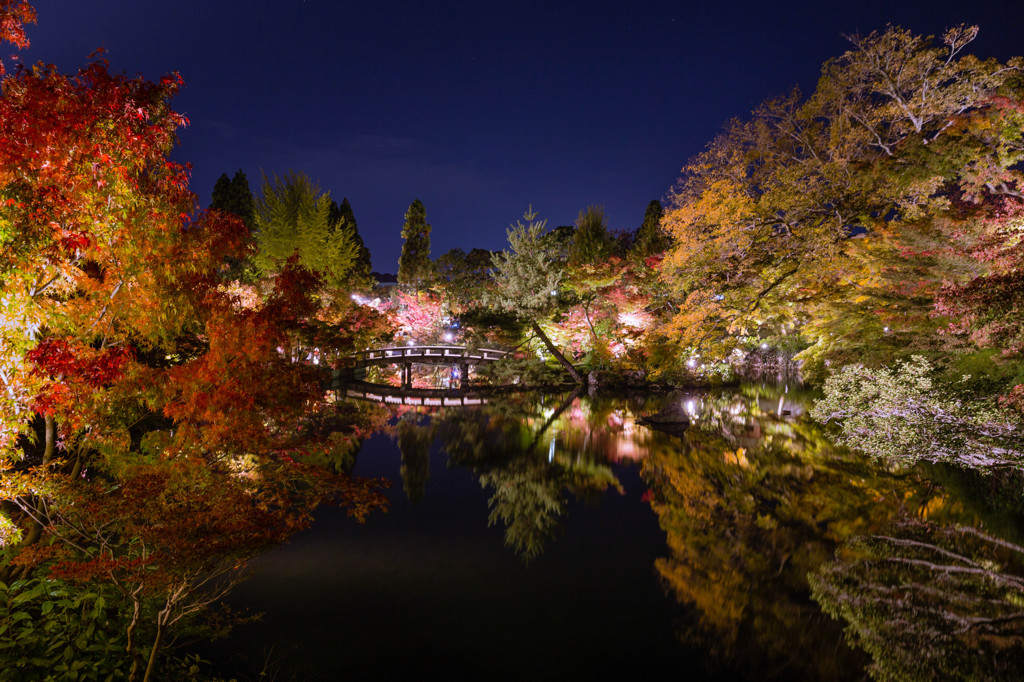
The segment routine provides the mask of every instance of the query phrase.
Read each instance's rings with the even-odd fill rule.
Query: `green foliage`
[[[125,637],[110,595],[95,587],[85,589],[59,581],[36,578],[13,582],[9,585],[0,582],[0,677],[7,682],[26,682],[67,680],[93,681],[126,679],[127,674],[124,656],[126,645]]]
[[[210,209],[225,211],[241,219],[251,235],[255,228],[255,201],[244,173],[240,168],[231,179],[223,173],[214,185]],[[256,274],[252,266],[250,254],[227,256],[227,270],[221,273],[222,278],[229,281],[238,280],[252,284],[256,278]]]
[[[131,616],[121,611],[125,606],[122,596],[104,585],[79,585],[49,578],[33,578],[0,584],[0,678],[5,682],[110,682],[128,679],[130,666],[126,652],[128,647],[123,621]],[[177,656],[169,649],[160,654],[160,679],[209,681],[217,678],[210,677],[207,665],[194,656]]]
[[[454,248],[441,255],[435,263],[436,285],[443,291],[450,308],[454,310],[465,310],[478,305],[485,296],[489,286],[493,253],[484,249],[474,248],[468,253],[459,248]]]
[[[475,342],[479,345],[489,342],[507,346],[512,346],[520,342],[526,332],[526,327],[522,319],[511,312],[481,305],[477,305],[460,313],[459,318],[464,336],[467,340]]]
[[[576,229],[574,225],[561,225],[550,230],[543,235],[543,241],[553,259],[557,260],[564,263],[568,260],[571,247],[575,237]]]
[[[256,204],[245,173],[240,168],[230,180],[226,173],[221,175],[213,188],[210,208],[229,212],[242,219],[247,228],[251,231],[255,229],[255,222]]]
[[[959,354],[947,360],[945,370],[948,375],[959,377],[968,377],[963,381],[962,392],[964,398],[997,395],[1006,393],[1015,386],[1024,383],[1024,361],[1020,358],[1006,358],[1000,351],[993,349],[985,349],[972,352]]]
[[[846,366],[826,380],[823,399],[815,403],[810,415],[824,423],[835,420],[840,424],[839,442],[862,450],[872,457],[890,464],[909,465],[920,460],[949,463],[982,469],[1007,467],[1020,468],[1024,463],[1024,456],[1017,433],[1020,427],[1020,418],[990,402],[960,400],[951,394],[951,389],[934,381],[932,365],[921,356],[914,356],[910,361],[898,363],[894,368],[871,369],[859,364]]]
[[[420,200],[416,199],[412,203],[406,213],[401,235],[404,240],[397,273],[399,285],[413,291],[421,289],[429,285],[433,278],[433,267],[430,257],[430,235],[431,227],[426,221],[425,208]]]
[[[488,522],[492,526],[500,523],[505,526],[505,543],[525,561],[529,562],[540,554],[546,541],[557,527],[565,506],[561,483],[556,471],[549,467],[524,459],[510,466],[494,469],[480,475],[481,486],[494,488],[494,493],[488,503],[491,509]]]
[[[488,383],[495,385],[515,385],[535,387],[558,385],[562,381],[562,373],[530,353],[517,357],[513,355],[508,355],[493,363],[481,366],[477,371],[477,376]]]
[[[328,285],[342,286],[360,254],[352,233],[331,223],[331,200],[328,193],[321,194],[318,186],[305,174],[292,171],[284,177],[264,178],[261,195],[257,204],[256,221],[259,250],[254,260],[264,274],[276,273],[287,259],[297,254],[301,265],[321,276]]]
[[[514,313],[526,319],[535,320],[550,314],[557,304],[557,294],[565,273],[564,265],[556,258],[555,245],[545,239],[546,220],[536,221],[537,213],[533,211],[531,206],[523,216],[526,226],[520,220],[506,231],[510,248],[492,256],[493,276],[496,288],[487,301],[494,306]]]
[[[424,497],[426,484],[430,473],[430,446],[434,438],[429,429],[419,428],[416,422],[417,415],[414,411],[401,419],[397,426],[398,433],[397,442],[401,455],[401,465],[400,472],[403,482],[403,489],[408,500],[413,503],[419,503]]]
[[[673,397],[674,404],[691,414],[692,424],[679,436],[652,442],[642,470],[650,489],[651,506],[667,536],[666,556],[655,563],[668,591],[696,617],[683,622],[680,637],[748,670],[781,670],[780,679],[833,680],[861,667],[862,657],[842,645],[842,631],[808,600],[807,573],[817,568],[850,535],[883,525],[896,514],[899,505],[930,504],[937,496],[933,490],[916,494],[910,480],[883,472],[862,458],[833,445],[822,428],[801,417],[782,414],[784,408],[797,412],[805,397],[773,387],[748,386],[741,392],[706,392]]]
[[[633,245],[633,253],[642,257],[662,252],[670,245],[671,239],[661,226],[661,222],[663,214],[663,208],[659,200],[652,200],[647,206],[642,222],[635,235]]]
[[[584,210],[580,210],[575,224],[576,228],[571,246],[569,250],[569,263],[575,265],[600,263],[611,254],[613,247],[613,242],[609,234],[603,207],[597,206],[589,206]]]
[[[825,367],[855,361],[891,363],[907,353],[947,352],[930,315],[942,282],[976,277],[993,266],[964,263],[983,230],[981,218],[1003,197],[1022,195],[1021,92],[1010,82],[1023,63],[1018,57],[1004,64],[964,54],[978,29],[961,26],[948,30],[940,42],[896,27],[850,39],[853,49],[826,63],[814,93],[806,98],[798,91],[764,101],[749,120],[736,120],[685,168],[661,223],[674,239],[660,271],[680,310],[663,332],[678,339],[680,351],[714,352],[725,358],[743,336],[777,337],[797,332],[813,344],[801,357],[817,378],[827,373]],[[1015,274],[978,280],[971,287],[951,287],[949,312],[977,326],[974,333],[992,341],[1013,336],[1014,324],[1005,324],[1008,293],[1018,287]]]
[[[527,225],[519,221],[507,231],[511,251],[503,251],[493,256],[493,277],[495,286],[487,300],[489,304],[512,313],[528,321],[534,333],[544,344],[547,350],[563,367],[576,383],[583,383],[583,378],[543,330],[540,323],[557,308],[559,301],[559,289],[565,273],[565,264],[556,259],[556,244],[545,238],[544,232],[546,221],[536,221],[537,214],[533,211],[531,206],[524,215]]]
[[[808,576],[814,599],[834,618],[846,621],[848,640],[869,652],[875,661],[869,670],[876,680],[1019,680],[1021,662],[1024,658],[1024,548],[969,527],[947,526],[905,518],[882,533],[854,538],[827,564]]]
[[[342,232],[348,235],[355,244],[357,255],[350,273],[351,281],[360,286],[368,286],[371,282],[371,254],[358,231],[357,224],[350,202],[346,196],[339,205],[333,201],[331,203],[329,220],[333,230]]]

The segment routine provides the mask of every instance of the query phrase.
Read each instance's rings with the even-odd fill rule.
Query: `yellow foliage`
[[[750,468],[750,464],[746,457],[746,449],[741,447],[734,452],[726,450],[723,454],[724,461],[728,464],[735,465],[744,468]]]

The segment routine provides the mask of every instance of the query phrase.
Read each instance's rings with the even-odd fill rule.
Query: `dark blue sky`
[[[76,69],[96,47],[105,47],[113,69],[152,78],[177,69],[187,83],[175,106],[191,119],[174,157],[194,164],[192,187],[205,206],[217,176],[242,168],[256,191],[262,172],[282,174],[292,169],[306,172],[336,199],[348,196],[377,271],[396,271],[404,211],[416,197],[426,205],[434,257],[453,247],[502,248],[507,227],[531,203],[552,226],[572,223],[578,211],[590,204],[604,205],[612,229],[635,229],[650,199],[663,197],[687,159],[701,151],[729,117],[744,116],[761,100],[797,85],[812,91],[822,61],[847,49],[841,34],[881,29],[889,22],[923,33],[935,33],[962,21],[982,27],[972,52],[1003,59],[1024,53],[1024,2],[875,1],[827,2],[677,2],[441,2],[306,0],[35,0],[40,22],[28,28],[33,47],[22,58],[56,63],[64,72]]]

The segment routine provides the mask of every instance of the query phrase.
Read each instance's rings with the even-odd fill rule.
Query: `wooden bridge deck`
[[[476,365],[495,361],[505,356],[509,351],[498,349],[484,348],[469,350],[462,346],[446,345],[414,345],[412,346],[398,346],[370,349],[352,354],[350,357],[354,359],[357,368],[376,365],[416,363],[429,364]]]
[[[354,361],[349,367],[332,370],[325,382],[325,388],[336,392],[339,397],[348,397],[396,404],[417,405],[452,406],[476,405],[485,403],[484,394],[493,390],[489,387],[473,387],[454,389],[412,389],[412,365],[417,364],[452,365],[461,366],[460,379],[464,381],[468,378],[469,367],[496,361],[511,352],[503,349],[484,348],[469,350],[462,346],[448,345],[414,345],[368,349],[348,356]],[[360,377],[369,366],[397,364],[402,368],[402,387],[363,382]]]

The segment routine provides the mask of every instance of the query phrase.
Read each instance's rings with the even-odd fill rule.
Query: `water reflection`
[[[489,524],[504,526],[506,545],[527,561],[537,557],[557,530],[569,496],[578,500],[596,500],[608,488],[621,491],[621,485],[609,466],[609,455],[614,459],[620,450],[634,457],[638,451],[632,436],[626,437],[626,424],[633,421],[620,410],[610,414],[592,412],[577,392],[559,396],[547,396],[539,401],[533,396],[521,395],[495,401],[485,410],[438,410],[427,418],[417,412],[406,411],[397,419],[397,442],[402,455],[403,486],[410,502],[422,500],[425,479],[429,471],[429,446],[437,438],[452,465],[471,470],[482,487],[491,490]]]
[[[873,655],[877,664],[904,671],[907,663],[891,664],[894,637],[885,630],[897,626],[877,617],[877,606],[863,595],[877,588],[862,575],[896,560],[882,555],[903,543],[865,541],[892,527],[900,538],[911,518],[946,537],[953,524],[978,524],[978,514],[931,482],[923,470],[888,472],[831,443],[823,431],[804,415],[809,396],[789,387],[750,386],[741,390],[623,398],[593,398],[574,393],[540,398],[528,395],[500,397],[483,410],[436,411],[429,419],[402,417],[396,427],[408,499],[421,499],[429,444],[438,439],[452,466],[468,468],[491,494],[489,521],[504,527],[506,545],[525,560],[535,559],[558,532],[569,498],[595,503],[609,490],[623,491],[611,464],[640,462],[650,504],[667,536],[668,553],[654,565],[669,594],[693,614],[680,626],[679,638],[706,650],[711,671],[726,666],[760,679],[859,679],[870,659],[845,644],[843,629],[849,624],[860,647]],[[1003,577],[1000,606],[976,590],[979,607],[1001,626],[984,625],[991,648],[1020,646],[1018,627],[1024,624],[1024,601],[1017,578]],[[689,416],[691,424],[666,431],[637,425],[640,417],[667,407]],[[902,632],[907,660],[914,660],[912,640],[928,629],[906,627]],[[807,576],[815,573],[816,598],[826,609],[812,601]],[[982,660],[976,649],[961,645],[967,659]],[[925,583],[924,592],[948,590],[949,585]],[[863,557],[867,544],[872,546],[877,565]],[[964,619],[984,618],[974,611]]]
[[[702,641],[717,661],[726,660],[759,679],[840,679],[860,677],[865,660],[862,652],[850,650],[843,642],[842,623],[830,620],[809,597],[807,577],[843,547],[845,557],[863,541],[847,544],[851,538],[874,535],[900,517],[926,519],[937,529],[954,522],[976,523],[975,516],[916,471],[892,473],[879,470],[860,457],[833,446],[818,427],[802,416],[805,395],[768,388],[749,388],[740,392],[720,392],[686,400],[694,421],[674,448],[653,449],[644,464],[645,477],[651,485],[653,506],[668,537],[669,555],[657,562],[657,570],[677,600],[695,606],[697,617],[679,633],[686,641]],[[830,615],[850,618],[854,589],[836,577],[851,566],[840,562],[817,582],[819,602],[827,594]],[[873,611],[862,602],[855,626],[863,629],[865,614]],[[878,629],[872,642],[890,641],[888,633]],[[924,587],[926,591],[945,589],[938,583]],[[861,595],[873,587],[860,585]],[[873,655],[879,649],[865,646]]]
[[[830,614],[847,622],[852,639],[873,656],[873,672],[881,679],[1021,680],[1024,657],[1024,548],[971,527],[944,525],[904,517],[882,532],[853,538],[834,559],[810,576],[815,599]]]
[[[410,501],[417,502],[423,498],[427,481],[429,477],[430,455],[429,451],[432,440],[431,430],[420,425],[420,416],[415,412],[407,412],[397,423],[397,442],[401,455],[401,476],[403,480],[403,490]]]
[[[656,669],[662,660],[687,660],[673,667],[698,679],[863,680],[873,664],[881,677],[1019,679],[1020,628],[1024,626],[1023,558],[1019,548],[989,530],[997,520],[1011,527],[1007,510],[985,510],[982,503],[994,495],[964,495],[978,481],[947,470],[887,471],[833,444],[805,414],[809,396],[791,387],[751,386],[733,390],[634,396],[500,394],[475,409],[373,407],[374,429],[390,436],[371,438],[357,456],[356,472],[401,477],[392,512],[345,544],[337,541],[339,526],[276,560],[275,571],[250,594],[283,593],[285,585],[309,585],[308,607],[294,609],[296,622],[320,607],[326,614],[301,638],[336,636],[336,611],[385,603],[372,628],[352,627],[347,636],[358,637],[370,671],[380,664],[374,642],[393,640],[394,623],[416,623],[406,637],[459,671],[456,661],[507,655],[509,640],[524,648],[509,665],[509,678],[587,657],[588,670],[601,668],[600,657],[613,648],[594,633],[620,638],[628,621],[632,648],[617,659],[623,670]],[[663,412],[687,414],[690,424],[670,432],[639,425],[641,417]],[[585,656],[578,641],[568,655],[559,638],[573,631],[592,644]],[[577,554],[576,532],[597,537],[598,550]],[[466,646],[458,648],[448,630],[460,624]],[[502,533],[505,546],[480,520],[483,513]],[[538,612],[551,627],[539,637]],[[619,578],[630,558],[639,569]],[[290,593],[277,599],[290,604],[304,595]],[[635,660],[646,642],[650,660]],[[628,534],[643,536],[643,543],[627,544]],[[846,628],[857,648],[846,646]]]

